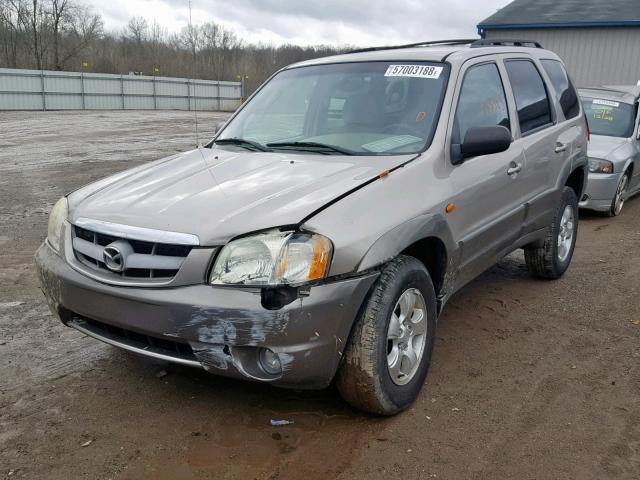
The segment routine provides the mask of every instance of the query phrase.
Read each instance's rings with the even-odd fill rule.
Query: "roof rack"
[[[506,46],[527,47],[538,48],[543,49],[544,48],[539,42],[527,40],[503,39],[482,39],[471,43],[470,47],[473,48],[483,47],[498,46]]]
[[[391,46],[369,47],[352,50],[346,53],[358,53],[374,51],[398,49],[411,48],[425,46],[446,46],[465,45],[472,44],[480,40],[476,39],[464,39],[442,40],[428,41],[399,45]]]

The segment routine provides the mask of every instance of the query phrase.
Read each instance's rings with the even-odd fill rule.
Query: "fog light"
[[[280,360],[277,354],[271,350],[267,348],[261,348],[259,352],[259,360],[261,368],[268,374],[272,375],[276,375],[280,374],[282,370]]]

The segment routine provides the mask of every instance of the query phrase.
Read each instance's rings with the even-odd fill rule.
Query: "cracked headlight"
[[[59,199],[52,209],[49,218],[47,240],[50,245],[56,252],[60,253],[60,247],[63,224],[67,217],[68,213],[68,204],[66,196]]]
[[[238,239],[230,242],[220,252],[211,273],[210,283],[216,285],[246,285],[261,286],[297,284],[324,278],[328,272],[333,249],[331,241],[322,235],[302,233],[271,231]]]

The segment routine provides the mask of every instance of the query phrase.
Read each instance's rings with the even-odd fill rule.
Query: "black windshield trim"
[[[267,147],[272,148],[281,148],[289,150],[311,151],[315,152],[319,150],[327,150],[345,155],[356,155],[360,153],[341,147],[333,145],[310,141],[290,141],[288,142],[274,142],[266,144]]]
[[[258,142],[241,138],[233,137],[231,138],[225,138],[213,141],[215,144],[222,145],[230,145],[237,146],[245,148],[253,148],[263,152],[268,152],[272,150]]]

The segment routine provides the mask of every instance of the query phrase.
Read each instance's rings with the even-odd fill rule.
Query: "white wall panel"
[[[240,105],[241,87],[239,82],[223,82],[178,78],[104,74],[7,69],[0,68],[0,110],[24,110],[107,109],[132,109],[219,110],[234,110]]]
[[[562,28],[540,29],[505,29],[487,30],[486,39],[522,39],[539,41],[544,48],[556,52],[564,61],[574,82],[580,87],[603,85],[635,85],[640,79],[640,28],[609,27],[605,28]]]

